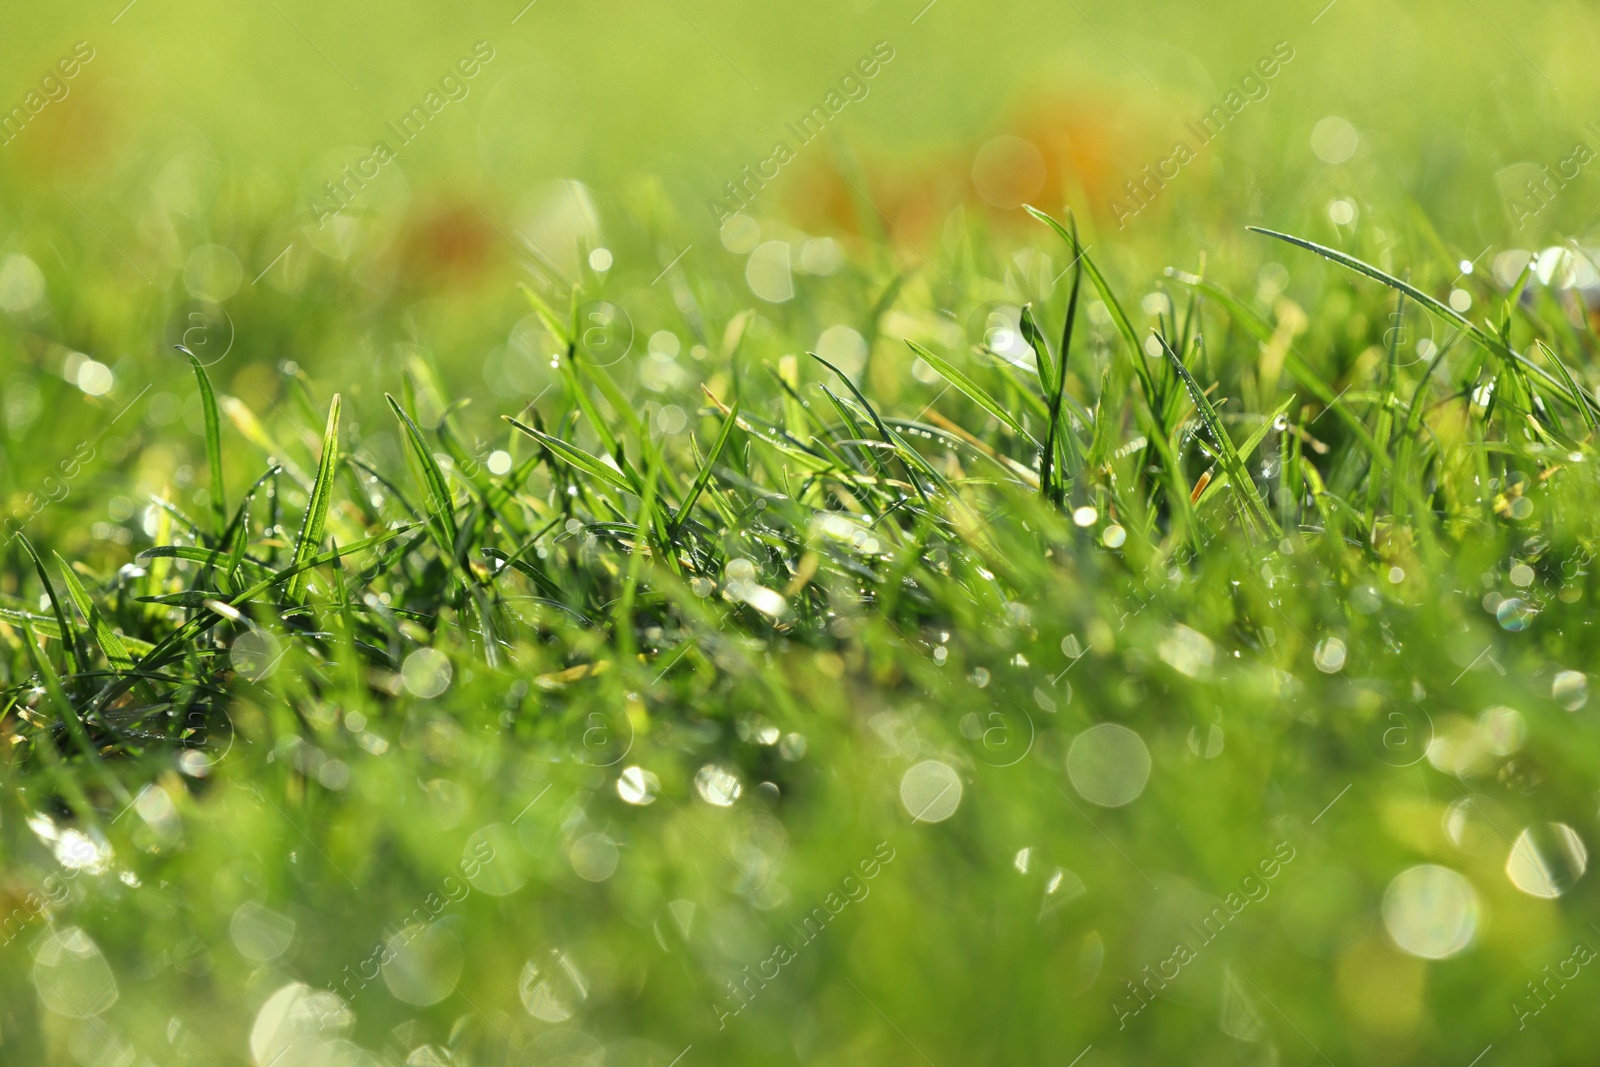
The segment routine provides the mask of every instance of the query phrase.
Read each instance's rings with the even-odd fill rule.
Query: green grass
[[[1384,272],[1331,236],[1241,235],[1225,256],[1149,278],[1114,269],[1115,244],[1045,218],[1020,239],[1044,267],[1019,268],[1005,236],[973,224],[953,252],[907,267],[888,245],[861,245],[838,277],[801,281],[790,305],[753,302],[736,257],[709,254],[624,293],[599,272],[492,304],[502,334],[527,321],[547,388],[513,396],[462,381],[472,357],[399,332],[372,301],[384,362],[345,372],[271,363],[253,343],[242,366],[176,359],[157,381],[185,415],[157,425],[127,381],[99,400],[43,378],[45,421],[10,442],[6,478],[18,497],[62,474],[67,491],[8,542],[2,564],[0,1060],[21,1063],[684,1063],[1462,1063],[1482,1052],[1528,1064],[1582,1061],[1586,970],[1537,1015],[1526,983],[1597,939],[1594,884],[1550,822],[1594,842],[1597,742],[1579,680],[1593,659],[1596,332],[1574,294],[1521,278],[1512,290],[1429,255]],[[1420,958],[1401,873],[1422,863],[1459,871],[1477,900],[1471,944],[1446,960]],[[239,326],[310,343],[349,286],[327,285],[243,304]],[[582,305],[624,300],[638,338],[630,360],[603,367],[585,354]],[[1020,306],[1031,366],[1000,359],[968,325],[996,300]],[[1513,885],[1506,862],[1525,827],[1562,895],[1543,900]],[[864,370],[804,354],[830,320],[872,339]],[[295,981],[340,992],[279,1017],[270,996]],[[1129,989],[1171,965],[1179,940],[1195,949],[1147,1007]],[[104,455],[65,475],[79,434]],[[1226,897],[1220,934],[1193,932]]]

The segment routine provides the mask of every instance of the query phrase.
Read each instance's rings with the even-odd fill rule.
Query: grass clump
[[[1415,284],[1323,244],[1270,232],[1295,246],[1295,290],[1238,295],[1204,268],[1171,271],[1135,306],[1073,227],[1042,215],[1033,275],[974,255],[913,274],[867,267],[852,282],[867,368],[804,352],[813,307],[747,308],[717,271],[676,277],[672,305],[634,312],[693,340],[701,366],[658,384],[588,354],[580,308],[605,294],[603,278],[525,294],[554,362],[546,391],[492,408],[453,399],[448,366],[416,350],[375,389],[292,371],[271,413],[218,393],[198,359],[191,490],[154,498],[127,543],[54,529],[61,556],[14,538],[4,573],[7,942],[0,1047],[37,1063],[90,1048],[106,1062],[331,1062],[363,1054],[409,1063],[615,1062],[1020,1061],[1039,1058],[1351,1061],[1382,1055],[1451,1063],[1520,1040],[1524,1062],[1563,1062],[1578,1033],[1552,1022],[1527,1039],[1517,1010],[1551,947],[1586,938],[1595,743],[1585,715],[1595,480],[1594,324],[1570,290],[1476,282],[1476,318],[1447,303],[1445,277]],[[1017,315],[966,338],[999,301]]]

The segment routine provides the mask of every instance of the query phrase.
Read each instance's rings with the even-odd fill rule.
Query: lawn
[[[20,106],[0,155],[0,439],[0,1063],[91,1067],[818,1064],[1588,1063],[1599,746],[1590,703],[1600,428],[1600,243],[1592,230],[1591,13],[1227,5],[1227,13],[1018,10],[1010,23],[956,4],[847,4],[762,18],[714,1],[638,9],[370,13],[134,6],[20,30],[0,107]]]

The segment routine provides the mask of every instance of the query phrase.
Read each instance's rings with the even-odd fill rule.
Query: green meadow
[[[1600,446],[1599,18],[1582,4],[972,4],[964,0],[849,0],[789,11],[707,0],[332,7],[114,2],[8,17],[0,44],[0,1065],[307,1067],[704,1067],[711,1064],[1586,1064],[1600,919],[1590,853],[1600,839],[1600,740],[1592,697]]]

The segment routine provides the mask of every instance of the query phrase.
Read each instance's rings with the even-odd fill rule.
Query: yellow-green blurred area
[[[188,4],[138,0],[9,15],[0,106],[29,112],[29,93],[44,103],[0,151],[5,247],[27,252],[47,274],[113,278],[130,303],[159,303],[175,295],[192,250],[210,242],[232,251],[246,287],[290,244],[297,250],[257,282],[292,292],[324,257],[349,257],[364,283],[465,300],[500,291],[511,244],[526,245],[551,181],[581,181],[593,199],[592,229],[569,220],[540,232],[557,262],[570,262],[574,227],[594,242],[646,237],[617,251],[617,269],[653,277],[680,248],[705,257],[720,252],[707,202],[769,158],[780,139],[796,150],[751,209],[832,236],[885,232],[910,263],[937,256],[950,211],[962,204],[1011,222],[1019,199],[1076,207],[1104,240],[1166,250],[1233,242],[1246,221],[1298,230],[1327,229],[1329,202],[1349,197],[1352,223],[1435,237],[1452,257],[1578,227],[1589,176],[1518,230],[1512,200],[1541,167],[1560,168],[1600,112],[1590,74],[1599,37],[1593,8],[1578,4],[1375,3],[979,4],[958,0],[836,3],[785,7],[686,0],[605,3],[313,5],[289,0]],[[325,189],[387,142],[394,152],[335,221],[316,226]],[[1114,203],[1148,167],[1174,176],[1118,233]],[[802,146],[789,127],[832,94],[843,103],[820,138]],[[1216,138],[1202,145],[1189,125],[1234,92],[1242,103]],[[54,94],[41,85],[81,41],[93,56]],[[433,94],[440,105],[412,141],[397,138],[399,120]],[[893,56],[853,92],[841,86],[882,41]],[[1293,57],[1268,78],[1256,72],[1280,45]],[[405,246],[378,269],[363,254],[397,241]],[[1194,148],[1193,161],[1172,161],[1178,140]]]
[[[1574,150],[1594,140],[1596,15],[1586,5],[1383,4],[1365,0],[1284,4],[978,4],[965,0],[905,0],[778,7],[689,0],[640,0],[628,4],[316,5],[289,0],[186,4],[138,0],[10,14],[0,46],[6,143],[0,149],[0,291],[8,360],[73,379],[75,351],[112,370],[113,401],[172,368],[161,354],[185,333],[188,300],[214,300],[230,318],[221,385],[260,409],[274,392],[272,364],[291,358],[310,373],[392,388],[398,346],[426,349],[460,392],[535,395],[548,378],[539,339],[514,336],[528,310],[514,286],[524,280],[561,305],[572,291],[622,307],[639,338],[684,325],[667,266],[708,279],[699,297],[712,324],[751,304],[806,341],[863,315],[870,298],[859,277],[830,291],[826,276],[851,263],[878,279],[903,270],[934,287],[973,231],[1005,274],[1009,247],[1040,238],[1018,206],[1072,207],[1102,262],[1142,274],[1205,257],[1213,274],[1249,285],[1277,251],[1242,230],[1251,222],[1354,248],[1383,265],[1491,263],[1490,251],[1543,247],[1586,230],[1589,175]],[[778,278],[765,294],[739,283],[763,271],[743,258],[777,239]],[[876,384],[895,391],[907,368],[897,347]],[[922,301],[966,317],[951,289]]]

